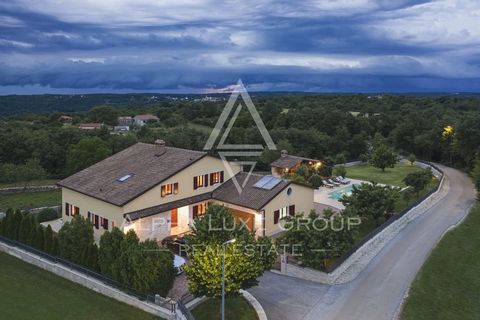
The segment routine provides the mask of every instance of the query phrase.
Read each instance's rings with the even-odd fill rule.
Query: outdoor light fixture
[[[224,320],[225,304],[225,246],[229,244],[233,243],[237,240],[235,238],[224,242],[222,245],[222,294],[221,313],[221,320]]]

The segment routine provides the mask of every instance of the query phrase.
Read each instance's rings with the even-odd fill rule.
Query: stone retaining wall
[[[395,236],[410,222],[430,208],[432,204],[443,198],[448,192],[450,183],[442,175],[438,170],[432,168],[434,175],[442,176],[439,187],[435,192],[419,204],[411,209],[399,219],[393,222],[367,242],[356,251],[331,273],[327,273],[316,270],[287,263],[284,263],[281,268],[282,272],[272,270],[273,272],[280,273],[289,276],[312,281],[332,285],[346,283],[355,279],[358,275],[366,266],[391,239]],[[421,163],[423,167],[426,164]]]
[[[22,187],[14,187],[4,188],[0,189],[0,194],[11,194],[27,192],[29,193],[42,192],[50,191],[59,189],[59,187],[55,185],[51,185],[47,186],[31,186],[26,188]]]
[[[62,265],[51,262],[36,255],[15,247],[10,246],[0,241],[0,252],[4,252],[20,259],[30,264],[34,265],[52,273],[88,288],[94,291],[119,301],[140,309],[146,312],[165,319],[171,319],[176,317],[167,309],[145,301],[141,301],[135,297],[129,295],[100,281],[89,277],[79,272]],[[176,318],[179,319],[183,316],[177,312]]]

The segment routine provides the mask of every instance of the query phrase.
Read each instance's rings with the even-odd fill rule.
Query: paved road
[[[359,275],[355,280],[346,284],[331,286],[292,278],[268,272],[261,278],[258,286],[249,290],[261,303],[270,319],[274,320],[291,319],[309,319],[328,320],[332,319],[347,320],[377,320],[392,319],[403,298],[404,294],[431,250],[439,240],[446,229],[455,224],[465,216],[475,199],[475,193],[473,185],[468,177],[459,171],[440,165],[450,183],[450,190],[448,195],[435,204],[425,213],[410,223],[394,238],[390,241]]]

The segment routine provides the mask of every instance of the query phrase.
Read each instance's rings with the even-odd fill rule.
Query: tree
[[[44,251],[50,254],[54,253],[53,252],[53,245],[54,239],[53,231],[50,225],[48,225],[45,230],[44,249]]]
[[[345,211],[351,214],[362,217],[370,217],[375,220],[377,226],[380,226],[380,219],[392,214],[394,212],[395,204],[399,197],[399,191],[389,186],[380,186],[375,183],[367,184],[369,183],[362,183],[358,188],[355,184],[352,189],[352,193],[348,196],[344,196],[340,201],[346,207]]]
[[[107,106],[99,106],[92,108],[89,112],[89,119],[93,122],[104,123],[112,126],[117,125],[118,121],[118,111],[115,107]]]
[[[46,174],[38,159],[29,159],[24,165],[20,166],[19,171],[18,177],[19,181],[23,181],[24,183],[24,189],[26,189],[29,183],[33,180],[37,180],[45,178]]]
[[[220,205],[210,204],[204,216],[196,218],[192,226],[192,233],[185,237],[189,247],[187,249],[190,259],[190,265],[185,267],[188,279],[188,285],[191,292],[197,296],[206,295],[210,297],[219,297],[221,293],[221,269],[222,243],[231,239],[236,239],[235,244],[227,245],[225,258],[226,282],[226,293],[230,295],[237,294],[240,289],[245,289],[257,284],[257,278],[262,275],[264,271],[270,269],[277,256],[270,239],[266,238],[260,238],[256,240],[254,232],[249,230],[242,224],[235,223],[235,219],[229,209]]]
[[[407,186],[412,187],[417,196],[431,181],[433,176],[431,170],[432,169],[426,169],[422,170],[409,173],[403,180],[403,181]]]
[[[106,276],[119,281],[120,279],[119,274],[115,273],[114,265],[115,261],[121,254],[121,247],[125,237],[124,233],[117,228],[113,228],[113,231],[107,231],[102,235],[100,239],[99,258],[99,263],[100,271]]]
[[[38,249],[43,251],[44,250],[45,234],[45,228],[41,225],[36,225],[35,228],[36,228],[35,237],[33,244],[34,247]]]
[[[96,244],[95,243],[84,247],[81,260],[82,262],[81,264],[86,267],[92,270],[97,271],[99,270],[98,261],[98,248]]]
[[[408,156],[408,161],[409,161],[411,166],[413,166],[415,161],[416,161],[416,157],[413,153]]]
[[[472,170],[471,174],[474,180],[475,185],[478,192],[480,193],[480,151],[478,151],[477,154],[474,164],[473,170]]]
[[[79,215],[77,215],[70,221],[65,223],[59,231],[58,235],[60,247],[59,246],[60,255],[64,258],[78,264],[82,264],[82,254],[84,253],[85,249],[94,244],[94,234],[91,222]]]
[[[382,144],[377,147],[374,150],[372,154],[370,159],[370,163],[375,167],[380,168],[383,172],[388,167],[393,168],[396,162],[396,157],[390,147],[384,144]]]
[[[322,184],[322,177],[317,174],[312,174],[312,175],[309,180],[310,184],[315,188],[319,188]]]
[[[334,168],[333,173],[336,176],[340,176],[345,177],[347,173],[346,167],[343,165],[339,166],[338,166]]]
[[[31,230],[33,227],[31,223],[32,221],[28,215],[24,215],[21,222],[19,229],[19,234],[18,241],[22,242],[23,243],[27,243]]]
[[[67,161],[66,168],[68,173],[71,174],[75,173],[96,163],[104,159],[110,155],[110,150],[106,142],[97,137],[90,138],[85,138],[81,140],[76,144],[69,147],[67,154],[66,161]]]

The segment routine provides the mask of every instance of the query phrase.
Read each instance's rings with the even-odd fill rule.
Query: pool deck
[[[331,199],[329,196],[330,193],[336,191],[354,184],[369,183],[366,181],[348,178],[348,180],[351,180],[351,183],[347,185],[343,185],[336,187],[332,188],[328,188],[323,186],[319,188],[314,191],[314,204],[315,210],[320,214],[324,209],[329,207],[334,209],[341,210],[345,209],[344,205],[335,199]]]

